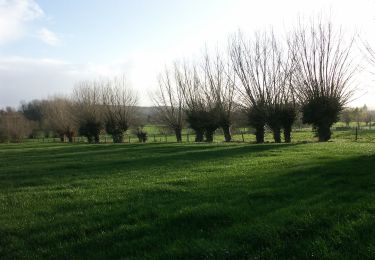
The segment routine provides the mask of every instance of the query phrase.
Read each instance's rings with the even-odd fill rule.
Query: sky
[[[138,92],[141,105],[147,106],[152,105],[150,95],[157,87],[157,76],[167,66],[177,59],[192,58],[199,57],[206,46],[212,48],[225,45],[230,35],[240,30],[250,36],[256,31],[272,28],[281,33],[290,30],[297,23],[299,18],[314,17],[318,15],[329,16],[333,23],[358,39],[363,38],[375,47],[375,0],[309,0],[262,0],[138,0],[0,0],[0,107],[17,106],[23,101],[45,98],[55,95],[68,95],[76,83],[83,80],[125,75],[129,83]],[[375,71],[361,58],[361,72],[356,81],[357,93],[350,106],[367,106],[375,109],[375,76],[369,72]]]

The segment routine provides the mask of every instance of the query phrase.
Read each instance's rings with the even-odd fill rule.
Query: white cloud
[[[46,28],[43,28],[38,31],[38,37],[45,43],[52,46],[56,46],[60,44],[61,42],[59,37],[55,33],[51,31]]]
[[[128,75],[132,68],[131,63],[124,61],[118,61],[108,64],[98,64],[94,63],[78,64],[55,59],[37,59],[12,56],[14,57],[0,57],[0,107],[11,106],[17,106],[21,100],[27,100],[44,98],[58,94],[62,94],[67,95],[71,94],[73,87],[78,81],[98,78],[103,77],[110,77],[121,74]]]
[[[0,44],[4,44],[18,39],[24,35],[26,22],[34,20],[43,16],[44,12],[34,0],[0,0]]]

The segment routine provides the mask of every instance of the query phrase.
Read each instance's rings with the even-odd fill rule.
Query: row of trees
[[[357,128],[360,124],[362,122],[371,129],[372,125],[375,120],[375,111],[372,111],[368,109],[366,105],[361,108],[347,108],[342,111],[341,116],[341,121],[345,123],[347,127],[349,127],[351,122],[355,122],[357,124]]]
[[[31,121],[27,120],[23,114],[11,108],[7,108],[6,110],[0,110],[0,142],[19,142],[26,136],[30,134],[30,129],[33,127]]]
[[[201,61],[192,64],[187,62],[175,63],[160,76],[158,93],[154,99],[166,124],[175,131],[177,140],[181,140],[181,131],[184,117],[196,134],[196,141],[212,141],[212,134],[218,128],[222,128],[227,142],[231,140],[230,130],[232,122],[232,117],[234,109],[240,109],[247,115],[248,123],[255,129],[256,141],[260,143],[264,142],[265,129],[267,125],[272,131],[275,142],[281,142],[281,131],[283,130],[285,142],[290,142],[292,127],[298,113],[302,113],[303,123],[312,125],[320,141],[328,141],[331,136],[331,126],[338,121],[340,113],[353,95],[352,80],[356,70],[351,54],[353,40],[346,41],[340,31],[335,31],[331,23],[318,22],[306,27],[301,25],[282,42],[272,32],[256,33],[251,39],[247,39],[240,33],[230,39],[227,52],[210,55],[207,50]]]
[[[82,135],[87,137],[90,143],[98,143],[100,131],[103,126],[108,134],[112,135],[114,144],[123,142],[123,135],[128,129],[135,119],[136,111],[135,111],[138,99],[136,93],[128,86],[124,77],[111,80],[94,81],[90,82],[88,81],[78,84],[73,93],[73,103],[78,113],[76,113],[76,122],[79,127],[79,133]]]
[[[31,102],[22,104],[20,111],[15,111],[11,109],[2,112],[0,116],[0,133],[2,141],[18,141],[27,135],[33,135],[32,129],[42,129],[48,134],[50,130],[55,133],[60,137],[63,142],[66,137],[71,142],[73,142],[73,137],[78,134],[87,137],[89,143],[98,143],[101,130],[105,129],[106,133],[110,134],[113,138],[113,142],[118,143],[123,142],[123,135],[136,118],[137,95],[128,85],[124,77],[107,80],[85,81],[77,84],[71,97],[54,97],[47,100],[35,100]]]
[[[331,126],[339,120],[339,116],[354,93],[353,80],[357,68],[353,61],[352,51],[353,39],[346,40],[341,31],[336,31],[331,23],[314,22],[309,26],[300,25],[286,37],[277,37],[273,31],[258,32],[249,39],[239,32],[229,39],[229,44],[225,51],[209,52],[207,49],[201,59],[193,62],[175,62],[161,73],[158,80],[159,89],[153,97],[159,120],[175,133],[177,142],[182,142],[182,129],[187,126],[194,130],[196,142],[212,142],[214,133],[217,129],[221,128],[228,143],[232,140],[231,131],[236,115],[240,112],[247,117],[247,122],[254,130],[257,143],[263,143],[266,127],[272,131],[275,142],[281,142],[283,132],[285,142],[291,142],[292,127],[297,118],[301,114],[303,124],[311,124],[320,142],[331,138]],[[75,134],[86,136],[90,143],[99,143],[99,134],[103,129],[113,137],[113,142],[118,143],[123,141],[123,136],[130,126],[140,125],[136,122],[138,97],[123,78],[79,82],[76,86],[71,97],[56,97],[48,100],[36,101],[21,105],[21,110],[24,117],[57,133],[62,139],[67,138],[71,143]]]

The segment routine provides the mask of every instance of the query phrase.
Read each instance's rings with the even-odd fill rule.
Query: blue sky
[[[360,32],[373,43],[375,38],[375,4],[373,0],[346,1],[332,0],[301,1],[295,0],[278,1],[274,0],[257,1],[245,0],[174,0],[121,0],[66,0],[62,1],[52,0],[0,0],[0,107],[9,106],[17,106],[21,100],[30,100],[36,98],[44,98],[57,94],[69,94],[75,83],[80,80],[125,74],[130,84],[141,93],[141,105],[151,105],[148,95],[156,88],[158,74],[164,67],[175,59],[199,56],[205,46],[211,47],[225,44],[229,35],[240,29],[250,35],[256,30],[272,27],[279,31],[289,30],[299,17],[308,17],[323,12],[331,14],[335,23],[346,28],[350,31]],[[358,98],[351,105],[364,105],[375,107],[375,87],[371,86],[374,81],[367,76],[359,83],[361,91]]]
[[[44,13],[44,17],[28,25],[30,30],[36,30],[40,27],[46,27],[60,37],[62,41],[57,48],[47,46],[33,37],[26,37],[21,41],[15,42],[4,47],[2,51],[6,53],[37,58],[43,56],[53,57],[57,59],[72,60],[79,62],[95,61],[100,62],[109,62],[121,55],[126,55],[142,49],[162,49],[167,48],[174,42],[183,41],[186,36],[190,35],[194,36],[194,31],[216,19],[216,16],[224,16],[226,8],[231,5],[229,1],[199,1],[195,0],[187,1],[174,1],[170,0],[148,1],[144,0],[136,1],[114,1],[82,0],[78,1],[66,0],[64,1],[36,1]]]

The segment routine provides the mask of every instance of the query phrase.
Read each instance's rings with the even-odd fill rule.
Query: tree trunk
[[[176,139],[177,142],[180,143],[182,142],[182,129],[178,128],[176,128],[175,130],[174,128]]]
[[[87,136],[88,142],[88,143],[92,144],[93,142],[93,138],[91,135]]]
[[[73,143],[73,139],[74,133],[73,132],[69,132],[68,131],[67,136],[69,143]]]
[[[290,126],[286,126],[288,127],[284,127],[284,137],[285,143],[290,143],[291,141],[291,135],[292,127]]]
[[[123,134],[122,132],[120,133],[116,133],[112,135],[113,143],[123,143]]]
[[[94,142],[97,144],[99,144],[100,140],[99,135],[95,135],[94,138]]]
[[[321,126],[317,126],[317,135],[320,143],[321,142],[326,142],[330,140],[331,138],[331,133],[330,126],[326,125],[319,125]]]
[[[275,143],[281,143],[281,129],[279,128],[275,128],[277,129],[273,129],[273,136]]]
[[[204,140],[204,131],[200,130],[195,130],[195,142],[203,142]]]
[[[205,132],[206,142],[210,142],[209,143],[213,142],[214,130],[209,129],[211,130],[206,130]]]
[[[231,136],[230,126],[223,126],[222,129],[224,134],[225,140],[225,142],[231,142],[232,139]]]
[[[60,137],[60,141],[63,142],[64,142],[64,139],[65,135],[64,134],[60,134],[59,137]]]
[[[265,133],[264,126],[259,126],[255,128],[256,142],[257,143],[264,143],[264,137]]]

